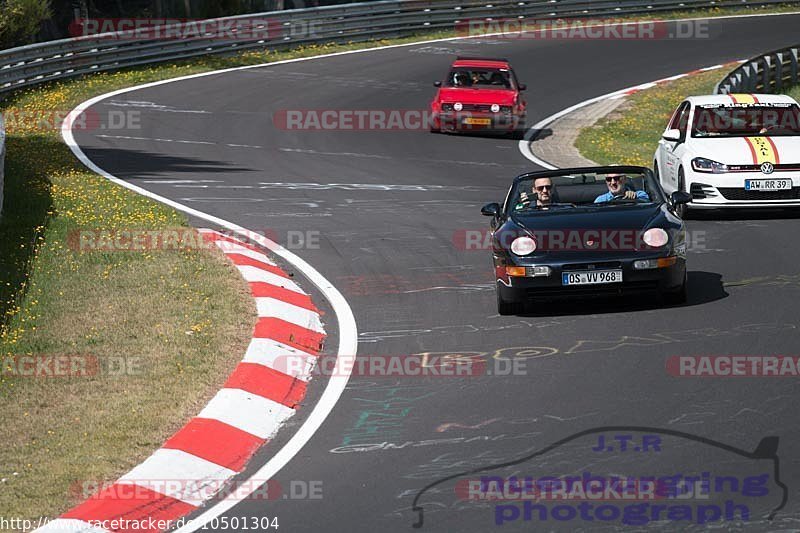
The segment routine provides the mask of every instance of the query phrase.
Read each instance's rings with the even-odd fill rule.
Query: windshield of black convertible
[[[534,176],[520,180],[509,195],[509,207],[512,213],[525,214],[559,212],[565,209],[592,208],[615,206],[624,206],[665,201],[662,192],[651,175],[640,172],[609,171],[601,173],[595,172],[538,177]]]

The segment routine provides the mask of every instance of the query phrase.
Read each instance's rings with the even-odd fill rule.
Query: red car
[[[526,90],[526,86],[519,83],[508,61],[503,59],[475,58],[459,57],[452,65],[445,80],[434,82],[438,90],[431,104],[431,132],[452,131],[471,131],[480,130],[499,131],[512,134],[518,131],[524,131],[526,115],[526,103],[521,97],[520,92]]]

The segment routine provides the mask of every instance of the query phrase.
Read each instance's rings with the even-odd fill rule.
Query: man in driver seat
[[[532,188],[532,193],[530,196],[525,190],[520,193],[519,201],[515,207],[515,211],[529,207],[534,199],[536,207],[543,209],[549,209],[552,203],[553,186],[551,179],[547,177],[535,179]]]
[[[616,198],[623,198],[629,200],[637,200],[650,201],[649,195],[644,190],[635,190],[627,181],[627,176],[623,174],[609,174],[605,176],[608,192],[600,195],[594,200],[594,203],[602,203],[609,202]]]

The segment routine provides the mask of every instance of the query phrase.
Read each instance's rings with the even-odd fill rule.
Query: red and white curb
[[[215,243],[236,266],[249,285],[257,307],[258,320],[249,346],[244,357],[223,386],[200,413],[170,438],[146,460],[112,484],[36,531],[51,532],[163,531],[162,525],[186,516],[214,497],[230,478],[242,471],[257,449],[274,436],[284,422],[294,415],[306,392],[307,381],[321,351],[325,335],[319,312],[308,295],[279,267],[255,246],[211,230],[199,230],[205,241]]]

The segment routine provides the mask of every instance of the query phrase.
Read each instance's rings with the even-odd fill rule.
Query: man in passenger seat
[[[594,200],[594,203],[602,203],[609,202],[616,198],[624,198],[630,200],[637,200],[650,201],[649,195],[644,190],[635,190],[627,181],[627,176],[623,174],[608,174],[605,178],[606,184],[608,189],[607,193],[600,195]]]

